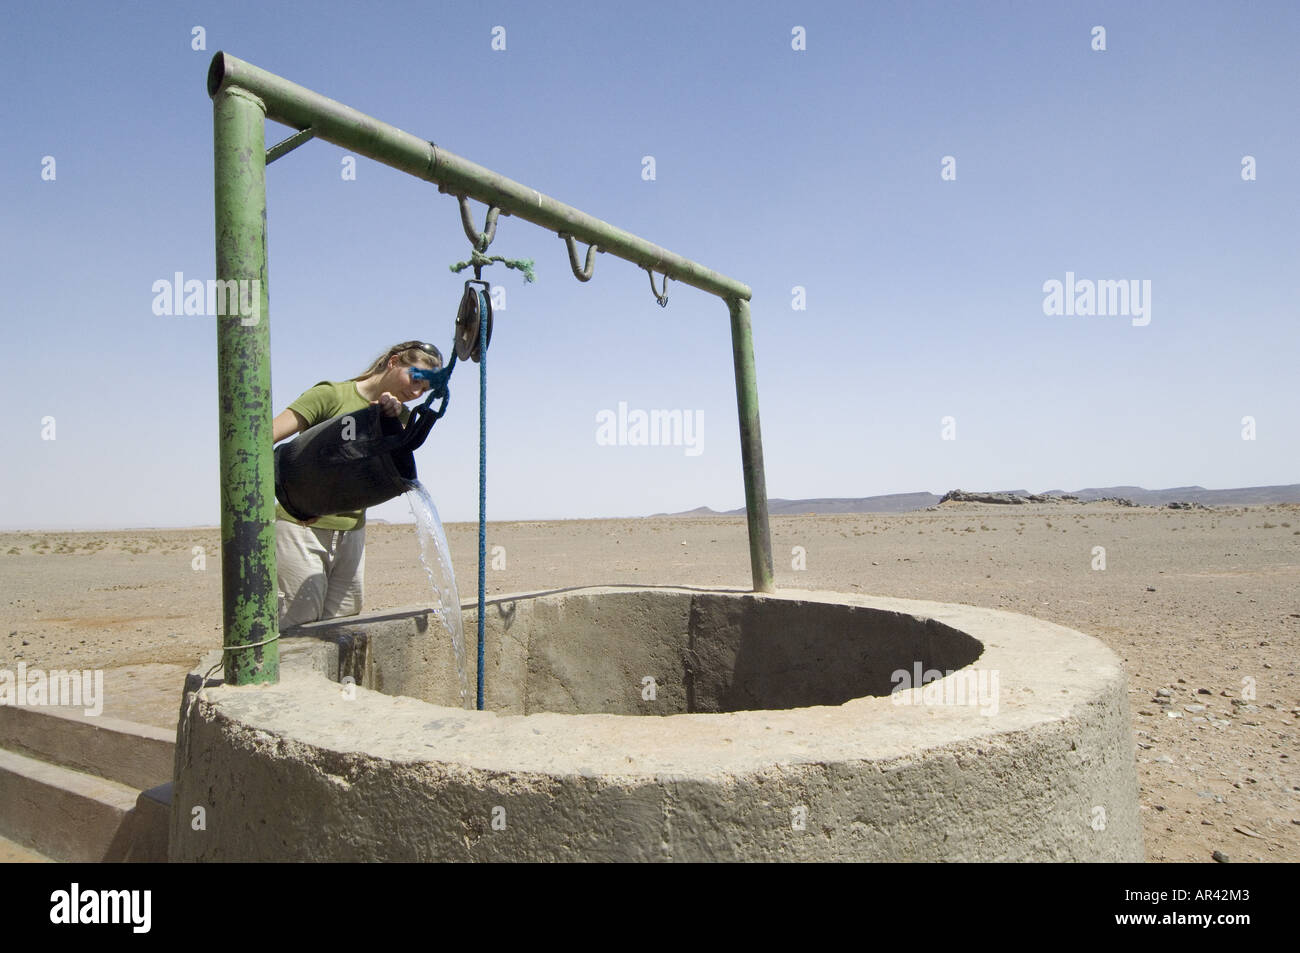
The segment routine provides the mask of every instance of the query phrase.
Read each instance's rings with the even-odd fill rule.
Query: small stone
[[[1197,688],[1197,694],[1201,694],[1208,695],[1212,694],[1211,690],[1204,688]]]
[[[1184,710],[1190,713],[1196,713],[1206,710],[1206,706],[1200,704],[1184,705]]]
[[[1190,720],[1194,723],[1204,723],[1208,720],[1204,717],[1199,715],[1194,715]]]
[[[1186,684],[1186,680],[1182,678],[1178,678],[1177,681],[1180,684]]]
[[[1163,754],[1156,757],[1154,760],[1157,763],[1174,764],[1174,759],[1169,755]]]
[[[1212,859],[1219,863],[1229,863],[1230,861],[1228,855],[1220,851],[1216,850],[1212,854]]]
[[[1172,697],[1172,691],[1167,688],[1158,688],[1156,691],[1156,695],[1162,697]]]
[[[1167,706],[1172,705],[1172,700],[1168,698],[1159,696],[1152,699],[1152,701],[1158,705]]]
[[[1152,716],[1156,713],[1154,711],[1147,709],[1140,709],[1138,713],[1145,716]]]
[[[1166,805],[1154,805],[1154,809],[1157,811],[1162,812],[1166,810]]]
[[[1178,719],[1183,717],[1183,714],[1181,712],[1173,711],[1167,711],[1167,716],[1172,719]]]
[[[23,640],[22,642],[22,646],[26,647],[30,644],[27,640]]]
[[[1148,586],[1146,589],[1147,592],[1153,592],[1158,591],[1153,587]]]
[[[1207,819],[1203,819],[1201,822],[1202,825],[1207,826],[1213,826],[1213,822]]]

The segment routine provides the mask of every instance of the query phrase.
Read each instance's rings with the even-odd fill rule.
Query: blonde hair
[[[362,374],[349,379],[353,381],[359,381],[384,372],[390,359],[396,356],[401,366],[414,366],[422,360],[431,362],[435,371],[443,366],[443,359],[438,349],[433,345],[418,341],[407,341],[390,347],[371,364]]]

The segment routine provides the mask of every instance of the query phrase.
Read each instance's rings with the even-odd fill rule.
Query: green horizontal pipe
[[[208,92],[211,97],[234,86],[260,99],[267,118],[300,130],[310,129],[316,137],[440,186],[446,192],[465,195],[547,229],[572,236],[580,242],[597,245],[602,251],[728,300],[749,300],[753,294],[748,286],[582,212],[431,143],[225,53],[215,53],[208,72]]]

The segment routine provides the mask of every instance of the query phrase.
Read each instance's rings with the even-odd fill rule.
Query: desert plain
[[[1098,638],[1121,657],[1127,677],[1146,857],[1154,862],[1300,861],[1300,677],[1300,503],[1179,510],[1102,502],[1007,505],[951,502],[911,513],[780,516],[771,520],[777,586],[954,602],[1005,609],[1068,626]],[[0,534],[0,669],[104,669],[104,714],[175,729],[183,676],[205,651],[221,646],[220,533],[216,528]],[[609,583],[750,587],[745,519],[712,516],[488,523],[488,544],[496,559],[487,574],[488,595]],[[365,610],[428,605],[431,596],[413,525],[371,523],[366,530]],[[463,603],[476,596],[477,524],[446,525]]]

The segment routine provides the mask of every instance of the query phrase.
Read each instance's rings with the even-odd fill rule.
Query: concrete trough
[[[773,595],[683,588],[600,587],[493,598],[487,606],[486,712],[462,710],[450,641],[425,609],[376,614],[286,631],[279,685],[234,688],[211,682],[194,698],[206,661],[187,682],[178,743],[169,855],[173,861],[497,861],[630,860],[1141,861],[1137,786],[1125,680],[1116,656],[1096,640],[1060,626],[993,609],[789,589]],[[464,616],[472,687],[475,612]]]

